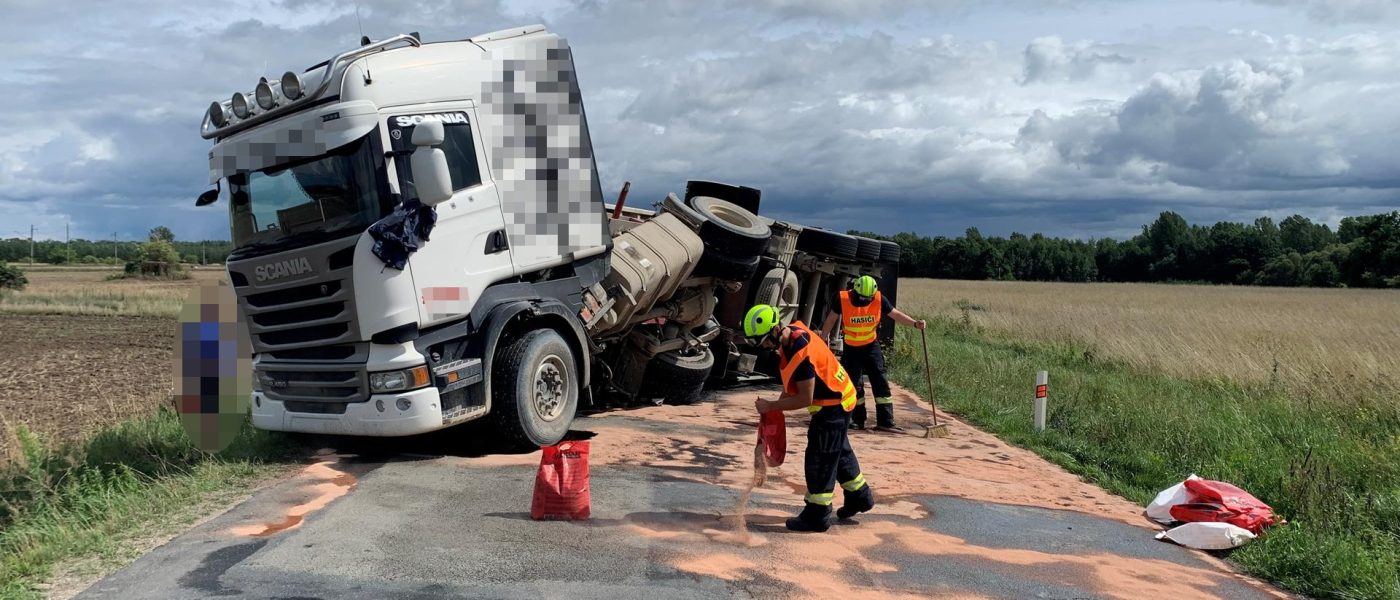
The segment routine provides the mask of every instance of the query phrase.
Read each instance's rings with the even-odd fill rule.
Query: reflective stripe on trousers
[[[867,485],[862,472],[850,481],[841,483],[841,487],[848,492],[856,492]]]

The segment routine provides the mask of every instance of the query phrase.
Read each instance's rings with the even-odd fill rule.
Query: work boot
[[[859,490],[855,492],[844,491],[844,499],[843,506],[836,510],[836,516],[841,520],[849,519],[859,513],[869,512],[875,505],[875,500],[871,487],[867,484]]]
[[[851,422],[849,426],[849,430],[861,430],[865,429],[864,423],[855,422]]]
[[[902,434],[907,432],[905,429],[893,424],[888,425],[877,425],[874,429],[879,432]]]
[[[807,503],[802,511],[798,516],[786,519],[786,525],[787,529],[798,532],[826,532],[832,524],[831,507]]]

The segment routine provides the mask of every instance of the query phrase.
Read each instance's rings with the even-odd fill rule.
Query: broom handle
[[[936,406],[934,399],[934,391],[931,373],[931,368],[928,351],[926,331],[922,329],[920,331],[924,355],[925,369],[930,403],[933,414],[933,423],[936,428],[938,421]]]

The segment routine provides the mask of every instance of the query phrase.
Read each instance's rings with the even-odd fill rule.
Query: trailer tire
[[[816,228],[805,228],[798,237],[797,244],[797,250],[817,255],[841,259],[856,259],[859,245],[855,237],[827,230]]]
[[[758,285],[754,304],[766,304],[774,306],[779,309],[782,325],[786,326],[795,318],[799,305],[800,288],[797,274],[791,270],[780,268],[774,268],[767,272]]]
[[[899,264],[901,256],[901,249],[898,243],[891,241],[881,241],[881,252],[880,261],[886,263]]]
[[[743,259],[736,259],[713,248],[706,247],[704,253],[699,261],[695,270],[695,276],[702,277],[713,277],[724,280],[744,282],[752,278],[761,262],[761,257],[756,255]]]
[[[880,262],[883,250],[881,241],[864,237],[856,236],[857,244],[857,259],[868,262]]]
[[[546,328],[527,331],[499,352],[492,366],[492,412],[499,427],[509,441],[519,445],[546,446],[558,443],[568,432],[578,407],[580,381],[572,348],[556,330]]]
[[[706,246],[707,253],[715,250],[734,258],[746,259],[763,253],[772,234],[771,228],[751,212],[736,204],[708,196],[697,196],[688,200],[687,204],[705,219],[699,228],[699,233]]]
[[[662,398],[666,404],[679,405],[695,404],[703,398],[704,384],[714,367],[715,357],[708,346],[701,346],[698,353],[694,351],[686,352],[679,351],[665,352],[657,355],[648,363],[644,386],[640,396],[648,398]]]

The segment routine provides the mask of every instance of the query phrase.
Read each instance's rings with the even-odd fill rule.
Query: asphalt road
[[[799,508],[804,418],[789,415],[788,463],[771,471],[767,484],[755,491],[744,532],[739,530],[735,507],[752,467],[752,399],[755,389],[717,394],[699,406],[645,408],[594,415],[577,421],[576,430],[591,432],[592,519],[578,522],[532,522],[528,513],[539,454],[482,454],[483,444],[461,432],[429,443],[401,442],[371,453],[360,443],[322,451],[305,470],[157,548],[128,567],[92,585],[78,598],[622,598],[839,597],[886,598],[1267,598],[1280,594],[1235,573],[1204,554],[1154,540],[1138,509],[990,436],[953,421],[953,437],[940,439],[858,432],[851,439],[882,505],[824,535],[785,532],[781,520]],[[927,415],[906,394],[899,407],[905,425],[917,425]]]

